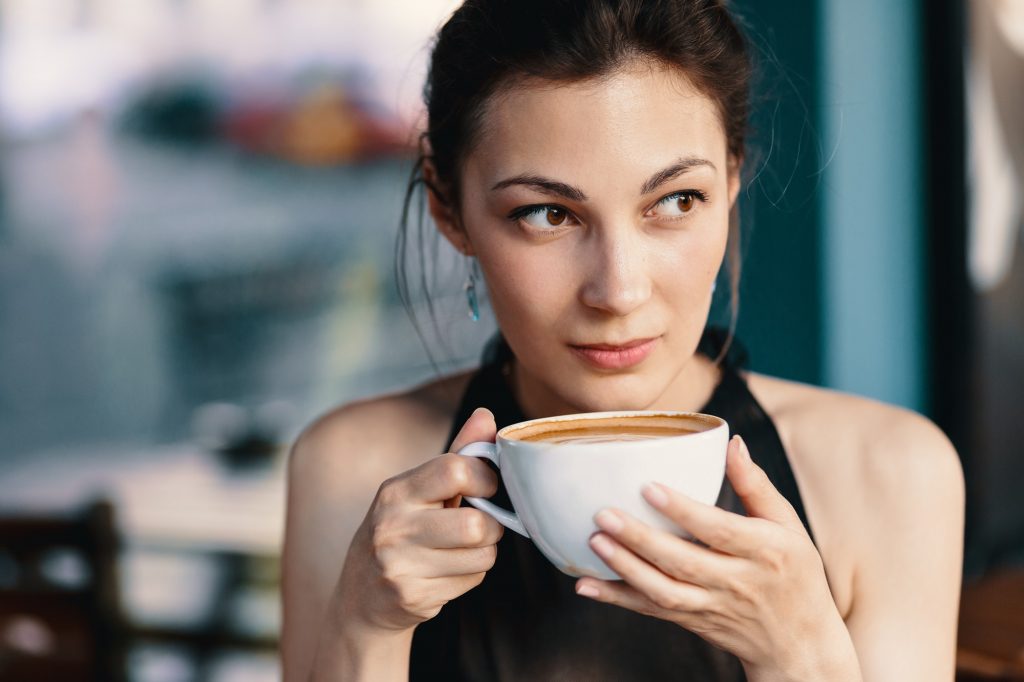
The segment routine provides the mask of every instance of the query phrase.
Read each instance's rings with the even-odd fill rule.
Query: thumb
[[[726,472],[730,483],[742,502],[749,516],[758,517],[777,522],[785,526],[802,525],[795,511],[789,502],[773,485],[764,470],[752,461],[746,444],[739,435],[735,435],[730,441],[728,446]]]
[[[466,421],[453,441],[450,451],[456,452],[473,442],[495,442],[497,429],[493,415],[487,408],[476,408]]]
[[[495,442],[497,428],[493,415],[488,409],[480,407],[474,410],[452,442],[450,451],[455,453],[471,443],[480,441]],[[460,506],[462,497],[459,495],[444,502],[445,508],[455,508]]]

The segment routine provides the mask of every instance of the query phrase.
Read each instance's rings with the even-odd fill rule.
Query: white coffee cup
[[[593,518],[598,511],[610,507],[621,509],[648,525],[685,537],[691,537],[646,503],[640,492],[648,482],[658,482],[705,504],[715,504],[723,482],[729,434],[728,423],[716,416],[685,412],[625,411],[565,415],[522,422],[500,429],[495,443],[474,442],[459,450],[460,455],[488,458],[497,465],[515,511],[503,509],[483,498],[466,497],[467,502],[489,514],[509,528],[530,539],[555,566],[568,575],[615,579],[620,578],[589,548],[589,537],[598,530]],[[607,430],[624,425],[661,425],[680,430],[678,434],[612,442],[559,442],[520,439],[574,426]]]

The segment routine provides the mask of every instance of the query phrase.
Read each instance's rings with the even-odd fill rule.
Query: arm
[[[853,607],[846,623],[856,648],[865,680],[876,682],[952,680],[954,676],[958,606],[962,565],[964,508],[964,483],[957,455],[945,436],[926,420],[915,416],[890,430],[884,441],[877,444],[865,462],[865,485],[874,502],[867,509],[864,558],[855,575]]]
[[[288,682],[309,680],[331,597],[349,546],[373,498],[377,485],[395,472],[383,465],[389,458],[385,452],[371,453],[366,462],[376,462],[374,467],[351,461],[341,443],[350,442],[357,437],[351,426],[354,417],[373,417],[349,407],[319,421],[306,430],[293,446],[288,466],[286,526],[282,562],[282,635],[281,650],[284,679]]]
[[[433,617],[445,603],[477,585],[493,563],[502,526],[480,511],[456,507],[459,495],[490,496],[497,487],[497,478],[482,461],[450,454],[429,458],[419,466],[388,477],[382,474],[400,463],[386,440],[416,442],[416,434],[393,426],[404,421],[391,414],[374,426],[373,414],[363,413],[316,427],[296,445],[289,468],[289,498],[284,557],[282,654],[285,680],[376,680],[407,679],[412,632],[419,623]],[[455,443],[493,439],[495,428],[490,413],[478,409],[463,428]],[[377,434],[376,442],[368,442],[367,434]]]

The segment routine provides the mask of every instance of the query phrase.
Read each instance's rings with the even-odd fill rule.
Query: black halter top
[[[558,571],[528,539],[507,531],[499,542],[496,563],[479,586],[446,604],[436,617],[417,626],[412,643],[410,680],[483,681],[532,680],[675,680],[711,682],[746,680],[739,660],[675,624],[575,595],[575,579]],[[721,380],[701,412],[721,416],[747,443],[753,460],[764,469],[775,486],[793,504],[806,528],[810,529],[795,478],[775,426],[749,390],[739,371],[746,357],[735,343],[721,364]],[[446,447],[475,408],[482,406],[491,410],[499,428],[525,419],[510,390],[503,371],[513,354],[499,335],[485,349],[483,365],[470,380],[454,420]],[[720,329],[706,331],[699,350],[715,359],[726,337]],[[742,505],[726,479],[717,506],[743,514]],[[505,489],[502,485],[492,501],[511,509]]]

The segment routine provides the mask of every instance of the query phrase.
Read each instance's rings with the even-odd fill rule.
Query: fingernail
[[[622,518],[615,512],[609,509],[606,509],[599,512],[595,517],[595,523],[604,530],[615,533],[621,530],[624,525]]]
[[[658,484],[652,482],[644,486],[642,493],[647,501],[656,507],[664,507],[668,502],[668,496],[662,487]]]
[[[614,547],[609,539],[602,535],[598,534],[591,537],[590,543],[595,552],[602,557],[605,558],[611,557],[614,553]]]
[[[745,461],[750,461],[749,451],[742,437],[737,434],[734,438],[737,442],[737,446],[739,450],[739,454]]]
[[[576,591],[578,595],[591,598],[595,598],[599,596],[599,592],[596,588],[589,584],[582,584],[577,586]]]

